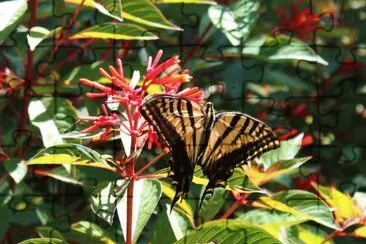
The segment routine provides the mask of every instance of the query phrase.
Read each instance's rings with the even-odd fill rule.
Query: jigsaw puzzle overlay
[[[0,2],[0,111],[0,243],[298,243],[363,243],[366,237],[366,169],[365,165],[366,73],[366,34],[362,30],[366,17],[366,4],[364,0],[295,0],[291,1],[223,0],[10,0]],[[240,112],[240,119],[227,118],[222,125],[218,122],[209,131],[203,128],[209,117],[206,108],[208,102],[212,103],[216,112]],[[269,141],[259,135],[263,124],[250,119],[247,115],[265,123],[273,130],[280,142],[280,147],[267,151]],[[164,102],[148,108],[144,116],[141,109],[147,101],[158,94],[176,97],[164,110]],[[197,163],[193,159],[196,151],[208,152],[213,148],[220,148]],[[205,196],[205,188],[215,182],[213,194]],[[206,140],[196,138],[205,137],[205,133],[212,136]],[[249,154],[239,162],[237,157]],[[253,155],[256,150],[266,152]]]

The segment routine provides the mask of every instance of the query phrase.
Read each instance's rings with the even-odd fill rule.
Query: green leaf
[[[18,159],[9,159],[4,161],[4,165],[9,174],[14,180],[16,183],[20,183],[27,173],[27,166],[23,164],[19,164],[20,160]]]
[[[30,29],[29,34],[27,34],[27,40],[31,51],[34,51],[37,46],[44,40],[51,37],[55,39],[58,38],[59,35],[61,31],[61,27],[55,29],[51,31],[48,30],[48,29],[38,26],[37,26]]]
[[[261,243],[280,243],[280,241],[263,229],[257,226],[249,224],[243,221],[226,219],[228,220],[222,220],[212,221],[205,224],[201,226],[198,229],[191,232],[183,238],[175,243],[207,243],[211,242],[218,243],[241,243],[252,244],[260,242]]]
[[[60,130],[66,130],[75,123],[76,119],[76,113],[70,102],[66,99],[62,98],[46,97],[41,99],[32,99],[28,108],[28,112],[31,123],[35,126],[38,127],[41,133],[43,143],[45,147],[50,147],[59,144],[64,143],[61,137]]]
[[[179,211],[175,211],[174,208],[170,213],[171,206],[170,204],[166,204],[166,213],[172,229],[174,233],[176,240],[178,240],[182,238],[187,234],[188,230],[192,228],[192,226],[190,222],[190,220],[188,220],[186,216],[182,215]]]
[[[0,214],[1,218],[0,225],[0,240],[3,240],[3,238],[7,230],[11,220],[12,220],[12,211],[9,204],[7,203],[11,200],[10,191],[9,193],[5,192],[1,192],[0,199]],[[5,186],[5,183],[2,183],[3,186]],[[2,194],[6,193],[5,194],[5,195]]]
[[[333,240],[327,240],[328,235],[329,234],[316,226],[307,225],[303,224],[304,225],[298,225],[293,228],[296,228],[296,233],[297,231],[295,238],[297,238],[296,243],[300,243],[301,242],[305,243],[320,244],[330,244],[334,243]]]
[[[284,191],[274,194],[271,198],[265,197],[261,197],[259,202],[263,204],[269,208],[288,213],[296,216],[303,220],[304,222],[310,220],[314,221],[320,224],[334,229],[340,228],[336,225],[335,225],[332,213],[329,207],[320,199],[316,195],[312,193],[300,190],[287,190],[289,191]]]
[[[49,238],[53,239],[54,238],[62,240],[66,240],[65,239],[61,233],[55,229],[51,227],[41,226],[43,227],[37,227],[36,230],[38,234],[41,238]]]
[[[87,221],[79,221],[79,222],[72,224],[69,232],[65,233],[66,237],[71,239],[78,240],[78,243],[104,243],[109,244],[116,243],[115,239],[110,233],[105,230],[107,228],[103,228],[91,222]]]
[[[178,201],[174,207],[175,208],[182,212],[187,218],[193,222],[194,215],[193,211],[191,207],[186,199],[181,199],[183,200]],[[161,184],[162,188],[162,192],[170,199],[173,200],[173,199],[175,195],[175,190],[167,183],[162,181]]]
[[[329,63],[321,57],[306,43],[296,38],[285,35],[279,35],[274,37],[267,35],[261,35],[247,41],[240,47],[228,48],[223,50],[223,55],[230,57],[238,57],[246,56],[265,61],[270,62],[278,62],[294,60],[302,60],[310,62],[314,62],[326,65]]]
[[[21,20],[23,16],[27,9],[27,1],[25,0],[13,0],[11,1],[6,1],[0,2],[0,15],[2,20],[0,24],[0,44],[5,40],[6,40],[8,36],[17,26],[17,25]]]
[[[68,38],[72,40],[75,39],[84,39],[88,38],[103,39],[126,40],[155,40],[159,37],[155,35],[143,28],[135,25],[122,23],[114,23],[110,22],[99,25],[95,25],[86,29],[82,30],[82,31],[71,36]]]
[[[122,15],[123,11],[122,4],[122,0],[92,0],[93,4],[95,8],[101,13],[118,20],[121,21],[122,21]]]
[[[290,227],[298,224],[304,221],[303,219],[293,215],[283,212],[275,210],[256,209],[238,215],[238,219],[243,220],[249,223],[262,226],[264,228],[273,235],[275,236],[283,242],[287,242],[289,238],[288,233]]]
[[[148,0],[123,0],[123,9],[122,16],[126,19],[133,21],[137,23],[153,27],[172,30],[182,30],[181,28],[175,25],[168,21],[157,7]]]
[[[220,188],[216,188],[214,191],[213,195],[210,197],[206,197],[203,201],[201,208],[199,210],[199,215],[203,220],[205,222],[209,220],[213,219],[220,210],[224,204],[227,197],[228,193],[229,192],[224,189]]]
[[[122,198],[124,194],[130,180],[128,179],[121,179],[116,181],[106,182],[102,182],[98,183],[93,192],[91,196],[91,208],[95,214],[106,221],[112,225],[115,212],[117,205]]]
[[[302,143],[303,133],[302,133],[297,136],[291,139],[285,141],[281,141],[281,144],[279,148],[269,151],[263,154],[259,159],[259,164],[265,166],[263,167],[267,168],[272,164],[278,161],[289,160],[294,158],[301,148]]]
[[[70,144],[65,144],[53,146],[42,150],[29,160],[24,163],[27,165],[32,165],[55,164],[59,164],[61,165],[66,164],[86,166],[102,168],[107,169],[111,171],[115,171],[106,161],[99,153],[89,148],[82,145],[69,143]]]
[[[69,243],[65,241],[60,239],[54,238],[33,238],[31,239],[25,240],[21,242],[17,243],[20,244],[62,244]]]
[[[258,1],[254,0],[240,0],[231,6],[231,8],[224,6],[220,5],[214,6],[210,6],[208,11],[208,15],[214,25],[224,33],[233,46],[237,46],[243,43],[248,37],[254,27],[257,20],[259,16],[259,5]]]
[[[153,214],[156,207],[160,199],[162,192],[161,186],[159,181],[155,180],[148,179],[148,180],[143,179],[134,182],[133,195],[133,212],[132,229],[133,243],[136,243],[144,227],[150,218]],[[126,239],[127,221],[127,192],[125,192],[124,196],[117,206],[117,211],[118,215],[122,228],[125,239]]]
[[[29,118],[31,122],[34,126],[38,127],[41,133],[43,144],[46,147],[50,147],[58,144],[62,144],[63,142],[59,131],[54,120],[53,119],[53,115],[54,117],[53,111],[47,111],[46,105],[40,100],[36,99],[32,99],[30,103],[28,108]]]
[[[155,4],[163,4],[167,3],[172,4],[176,3],[193,4],[205,4],[216,5],[217,3],[215,1],[211,0],[153,0],[151,1]]]

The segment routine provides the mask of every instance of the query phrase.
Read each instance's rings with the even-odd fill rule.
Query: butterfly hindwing
[[[244,114],[229,112],[217,113],[208,141],[208,144],[204,152],[200,161],[204,174],[208,177],[209,183],[206,188],[205,193],[212,193],[214,187],[225,186],[227,180],[231,175],[234,168],[255,158],[258,157],[267,151],[278,147],[280,143],[271,128],[262,122]]]

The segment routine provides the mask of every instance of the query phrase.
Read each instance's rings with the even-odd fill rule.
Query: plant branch
[[[182,67],[186,67],[185,66],[188,62],[194,55],[197,50],[202,44],[206,39],[208,34],[212,28],[212,23],[210,23],[206,28],[205,30],[198,39],[196,44],[187,55],[182,62]]]
[[[28,108],[31,98],[31,96],[27,94],[29,90],[33,89],[32,88],[33,72],[33,51],[29,50],[28,49],[27,56],[25,66],[25,81],[23,95],[23,108],[21,114],[19,125],[18,127],[21,134],[23,135],[25,130],[26,125],[28,120]],[[34,27],[36,23],[38,0],[30,0],[28,3],[28,7],[30,10],[30,18],[28,23],[28,27],[29,31],[32,27]],[[17,151],[17,156],[21,158],[22,156],[23,158],[24,150],[21,145]]]
[[[142,167],[136,174],[136,175],[140,175],[142,173],[147,169],[156,163],[164,156],[169,152],[162,151],[161,153],[149,162]]]

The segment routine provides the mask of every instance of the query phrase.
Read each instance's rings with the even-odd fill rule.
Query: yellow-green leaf
[[[359,237],[366,238],[366,226],[361,226],[354,230],[353,235],[357,237]]]
[[[168,21],[157,7],[148,0],[123,0],[123,10],[122,14],[123,18],[130,20],[137,23],[153,27],[174,30],[183,30],[169,21]]]
[[[74,156],[66,154],[49,154],[51,155],[47,155],[35,158],[25,162],[26,165],[36,165],[55,164],[59,165],[66,164],[77,165],[82,166],[86,166],[102,168],[107,169],[113,171],[115,171],[115,169],[100,162],[91,161],[86,159],[82,159],[79,157]]]
[[[181,199],[183,200],[177,202],[176,205],[179,209],[185,215],[192,221],[194,215],[191,207],[185,199]],[[163,193],[170,199],[173,200],[175,194],[175,190],[171,188],[169,184],[165,182],[162,181],[161,184]]]
[[[245,165],[243,167],[246,174],[254,185],[259,186],[273,179],[278,176],[286,174],[295,169],[299,167],[304,163],[310,159],[312,157],[304,157],[302,158],[296,158],[288,160],[281,160],[274,163],[270,165],[270,167],[263,171],[261,171],[259,167],[252,166],[252,167]]]
[[[256,202],[260,204],[258,205],[263,205],[270,209],[273,209],[291,214],[298,217],[304,221],[311,220],[328,227],[335,229],[340,229],[334,222],[332,214],[328,206],[320,199],[312,193],[304,191],[298,190],[289,190],[287,191],[283,191],[275,194],[271,197],[261,197],[259,201]]]
[[[314,189],[318,191],[321,196],[334,210],[335,217],[337,223],[342,223],[348,219],[360,217],[363,214],[361,209],[348,194],[345,194],[339,191],[334,187],[329,187],[318,185],[314,183],[313,184]]]
[[[84,39],[88,38],[103,39],[126,40],[155,40],[159,37],[155,35],[143,28],[132,24],[119,23],[115,23],[109,22],[99,25],[95,25],[73,35],[68,39]]]

